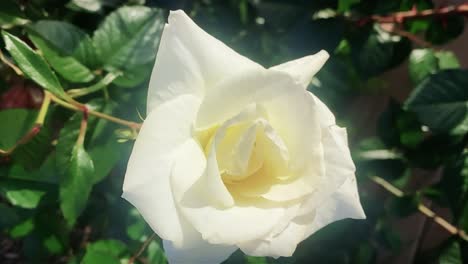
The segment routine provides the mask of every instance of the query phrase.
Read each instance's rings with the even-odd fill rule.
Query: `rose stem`
[[[100,118],[131,128],[136,130],[140,128],[141,124],[135,122],[129,121],[122,119],[109,115],[99,112],[92,110],[87,110],[88,114]],[[68,109],[78,111],[85,111],[86,107],[86,106],[81,104],[79,105],[70,104],[70,103],[64,101],[53,95],[52,96],[52,101],[57,104],[62,106]]]
[[[429,208],[423,204],[419,204],[418,209],[421,213],[430,218],[448,232],[454,235],[458,235],[462,240],[468,241],[468,236],[464,231],[459,229],[450,223],[446,220],[439,216],[433,211]],[[389,192],[395,196],[400,198],[404,196],[404,192],[399,189],[384,179],[378,176],[374,176],[369,178],[374,182],[382,187]]]
[[[413,19],[418,19],[434,17],[442,17],[451,15],[456,14],[468,14],[468,3],[464,3],[464,4],[448,6],[440,8],[429,9],[420,11],[415,8],[411,10],[407,11],[397,12],[392,14],[381,16],[383,15],[373,15],[367,18],[368,20],[373,21],[380,23],[402,23],[406,20]]]

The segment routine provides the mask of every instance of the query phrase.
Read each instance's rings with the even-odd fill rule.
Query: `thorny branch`
[[[364,19],[364,21],[371,21],[383,24],[384,23],[396,23],[401,24],[407,20],[427,18],[432,17],[443,17],[455,14],[461,14],[468,15],[468,3],[464,3],[456,6],[448,6],[440,8],[430,9],[419,11],[415,8],[411,10],[407,11],[393,13],[388,15],[373,15]]]
[[[433,211],[429,208],[423,204],[419,204],[417,208],[423,214],[432,220],[439,225],[448,232],[453,235],[458,235],[462,240],[468,241],[468,234],[464,231],[460,229],[453,225],[443,218],[438,215]],[[374,177],[371,177],[371,180],[392,194],[397,197],[404,197],[404,192],[393,185],[384,179],[375,175]]]
[[[407,38],[416,44],[422,47],[438,50],[434,45],[413,33],[406,31],[402,28],[402,25],[405,21],[417,19],[423,19],[437,17],[445,17],[456,14],[461,15],[468,15],[468,3],[457,5],[418,11],[415,7],[411,10],[393,13],[385,15],[373,15],[357,19],[356,21],[359,27],[372,22],[380,24],[383,29],[390,33]]]

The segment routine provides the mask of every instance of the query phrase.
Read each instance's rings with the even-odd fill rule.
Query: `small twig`
[[[128,262],[128,264],[133,264],[135,260],[139,258],[139,257],[146,249],[150,242],[156,238],[156,234],[154,232],[149,238],[145,240],[145,241],[139,249],[136,254],[131,257]]]
[[[454,235],[458,235],[462,240],[468,241],[468,236],[465,231],[459,229],[453,225],[443,218],[437,215],[436,213],[426,206],[422,204],[418,204],[418,209],[421,213],[430,218],[448,232]],[[386,190],[391,193],[397,197],[403,197],[405,193],[384,179],[375,175],[374,177],[371,177],[371,180],[382,187]]]
[[[434,9],[430,9],[419,11],[414,8],[408,11],[398,12],[386,15],[373,15],[369,17],[363,19],[363,20],[376,22],[381,23],[396,23],[400,24],[407,20],[416,19],[428,18],[433,17],[442,17],[455,14],[468,14],[468,3],[464,3],[456,6],[450,6],[439,8]]]
[[[5,64],[15,71],[16,74],[22,77],[23,73],[15,64],[11,62],[6,58],[1,50],[0,51],[0,60]]]
[[[129,121],[122,119],[109,115],[99,112],[92,110],[88,110],[88,114],[91,115],[122,125],[129,127],[134,130],[136,130],[140,129],[141,125],[141,124],[135,122]],[[53,95],[52,96],[52,101],[57,104],[69,109],[77,111],[83,111],[86,107],[85,105],[81,104],[78,105],[69,103]]]
[[[78,137],[76,145],[83,145],[87,129],[88,119],[88,109],[89,108],[85,107],[83,109],[83,116],[80,124],[80,128]]]

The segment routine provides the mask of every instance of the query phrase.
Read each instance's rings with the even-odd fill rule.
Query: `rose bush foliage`
[[[381,259],[423,263],[466,263],[467,242],[462,238],[468,229],[467,146],[467,65],[456,46],[465,43],[464,12],[467,4],[456,1],[408,0],[388,1],[356,0],[279,1],[275,0],[129,0],[31,0],[25,1],[1,0],[0,5],[0,191],[0,263],[149,263],[221,261],[225,264],[378,263]],[[432,210],[460,230],[455,235],[419,213],[418,204],[430,202]],[[378,184],[395,193],[394,185],[405,194],[397,199]]]

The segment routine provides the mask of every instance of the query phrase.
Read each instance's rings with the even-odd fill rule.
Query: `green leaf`
[[[443,197],[449,205],[456,220],[463,212],[464,203],[468,198],[468,152],[461,154],[457,159],[454,159],[444,164],[444,172],[439,183],[435,187],[440,190],[444,193]]]
[[[136,67],[130,69],[126,69],[121,76],[117,77],[112,83],[120,87],[134,87],[140,84],[144,81],[147,80],[149,81],[149,77],[152,69],[153,63],[148,63],[150,64],[135,66]]]
[[[82,113],[74,113],[71,117],[64,125],[60,132],[57,140],[56,151],[57,155],[56,156],[56,167],[60,175],[65,174],[66,170],[70,163],[72,152],[78,137],[81,119],[82,119]]]
[[[406,101],[406,108],[416,113],[421,123],[425,124],[434,131],[439,132],[448,132],[454,134],[463,134],[468,132],[468,89],[465,88],[468,86],[468,70],[445,70],[431,76],[418,85]]]
[[[98,162],[95,162],[95,175],[93,182],[98,182],[106,176],[120,156],[119,152],[107,153],[105,154],[109,156],[98,156],[106,152],[110,152],[109,148],[115,147],[113,137],[109,140],[108,135],[104,135],[103,131],[108,123],[109,122],[89,115],[88,122],[88,134],[86,142],[90,142],[89,152],[92,158],[97,158]],[[57,154],[57,167],[60,173],[63,174],[70,161],[73,146],[75,145],[79,132],[80,124],[82,117],[82,113],[75,113],[65,124],[60,131],[56,148]],[[88,109],[110,114],[115,107],[115,103],[109,102],[99,99],[95,99],[86,104]],[[104,142],[99,141],[102,137],[107,137]]]
[[[95,32],[93,38],[94,45],[101,61],[105,68],[109,70],[118,69],[122,70],[131,69],[140,65],[145,65],[154,61],[156,51],[164,24],[165,19],[162,11],[141,6],[135,6],[133,7],[123,7],[112,13],[108,16]]]
[[[3,126],[0,130],[0,148],[8,148],[13,146],[32,126],[38,111],[33,110],[19,109],[7,109],[0,111],[0,119],[2,122]]]
[[[20,138],[22,137],[31,129],[37,114],[37,111],[33,110],[19,109],[8,109],[0,111],[0,119],[2,123],[2,127],[0,130],[0,148],[7,149],[15,145]]]
[[[401,106],[398,102],[391,100],[386,110],[380,115],[377,125],[377,131],[380,138],[389,148],[400,147],[416,148],[424,139],[424,134],[421,129],[421,125],[418,121],[414,113],[403,110]]]
[[[45,89],[58,96],[62,97],[66,95],[56,76],[44,59],[29,47],[28,45],[18,38],[4,31],[2,32],[6,47],[18,65],[25,75],[37,83]]]
[[[16,164],[21,165],[26,168],[31,170],[36,169],[41,166],[45,159],[48,155],[53,147],[51,143],[53,139],[51,128],[46,122],[41,128],[38,134],[37,133],[34,137],[24,144],[19,145],[12,154],[12,159]]]
[[[126,0],[71,0],[67,6],[68,7],[74,10],[81,11],[85,11],[91,13],[97,13],[101,12],[104,7],[115,7],[122,4]],[[144,3],[139,3],[141,4],[145,3],[143,2]]]
[[[147,235],[149,231],[150,230],[148,225],[143,218],[136,208],[130,208],[127,213],[127,217],[125,223],[127,223],[126,228],[126,233],[129,238],[133,240],[138,241],[138,243],[144,242],[148,237]]]
[[[29,32],[40,37],[47,42],[47,44],[59,54],[65,57],[72,57],[82,64],[89,68],[94,69],[99,65],[96,56],[95,48],[91,39],[90,36],[79,28],[71,24],[62,21],[46,20],[42,20],[28,27]]]
[[[435,52],[430,49],[414,49],[409,58],[409,72],[411,80],[416,84],[420,82],[429,75],[435,73],[440,70],[449,69],[456,69],[460,67],[460,66],[456,57],[452,52],[446,51]]]
[[[94,166],[91,158],[82,145],[76,145],[73,149],[69,166],[67,172],[62,177],[60,185],[60,206],[65,218],[71,227],[74,223],[86,206],[89,196],[93,186],[93,182]]]
[[[99,251],[108,253],[110,255],[114,256],[118,256],[122,254],[127,251],[126,245],[122,242],[118,240],[101,240],[88,245],[87,250],[95,251]]]
[[[453,52],[449,51],[438,51],[440,52],[436,52],[435,54],[438,59],[438,65],[440,70],[449,69],[455,69],[460,68],[460,64],[456,56]]]
[[[3,184],[0,188],[1,192],[3,193],[5,197],[12,205],[28,209],[36,208],[40,201],[40,200],[45,193],[44,191],[29,189],[25,189],[20,187],[8,185]]]
[[[101,1],[97,0],[71,0],[69,4],[69,8],[70,7],[73,9],[83,10],[89,12],[94,13],[100,11],[102,7],[102,5]]]
[[[58,180],[57,181],[56,162],[56,156],[54,151],[53,153],[47,156],[42,164],[39,169],[27,170],[22,166],[18,163],[14,164],[11,168],[8,175],[9,178],[23,180],[41,182],[46,183],[57,184]]]
[[[266,264],[268,263],[265,257],[258,257],[246,256],[246,263],[249,264]]]
[[[415,83],[418,83],[430,74],[435,72],[438,68],[438,60],[433,51],[429,49],[414,49],[411,53],[409,59],[409,72],[411,80]]]
[[[29,218],[16,225],[11,229],[9,233],[12,237],[13,238],[18,238],[23,237],[27,235],[33,231],[35,225],[33,219],[31,218]]]
[[[47,251],[53,254],[58,254],[64,251],[64,247],[60,240],[56,236],[52,234],[44,239],[43,243],[45,248],[47,249]]]
[[[84,264],[89,264],[100,263],[107,264],[107,263],[111,264],[115,263],[116,264],[120,264],[120,258],[127,250],[126,245],[120,241],[116,240],[101,240],[87,246],[86,253],[81,263]]]
[[[49,42],[60,52],[69,55],[75,55],[80,61],[84,62],[86,57],[96,55],[89,50],[92,49],[91,42],[92,41],[88,34],[87,34],[79,28],[71,24],[65,22],[52,20],[40,20],[27,28]]]
[[[150,263],[167,263],[167,261],[164,252],[159,243],[153,240],[149,245],[147,251],[147,257]]]
[[[81,264],[93,264],[97,263],[104,264],[120,264],[120,260],[116,257],[100,251],[87,251],[81,262]]]
[[[460,248],[460,246],[458,242],[452,242],[442,253],[439,259],[439,264],[461,264],[463,263]]]
[[[80,83],[84,83],[92,81],[94,77],[93,73],[85,66],[72,56],[64,56],[60,54],[49,44],[44,40],[30,33],[29,37],[35,45],[37,47],[40,49],[43,55],[55,70],[65,79],[71,82]]]
[[[93,160],[95,165],[95,171],[93,179],[94,183],[97,183],[104,179],[107,175],[108,176],[112,169],[120,158],[121,157],[119,149],[121,144],[118,143],[115,138],[111,138],[106,144],[102,145],[95,146],[90,149],[89,153]]]
[[[362,77],[369,78],[378,75],[389,69],[398,65],[404,61],[411,50],[411,44],[408,39],[393,35],[383,30],[376,24],[371,30],[361,29],[350,39],[351,48],[352,52],[351,57],[353,62],[353,66]]]

